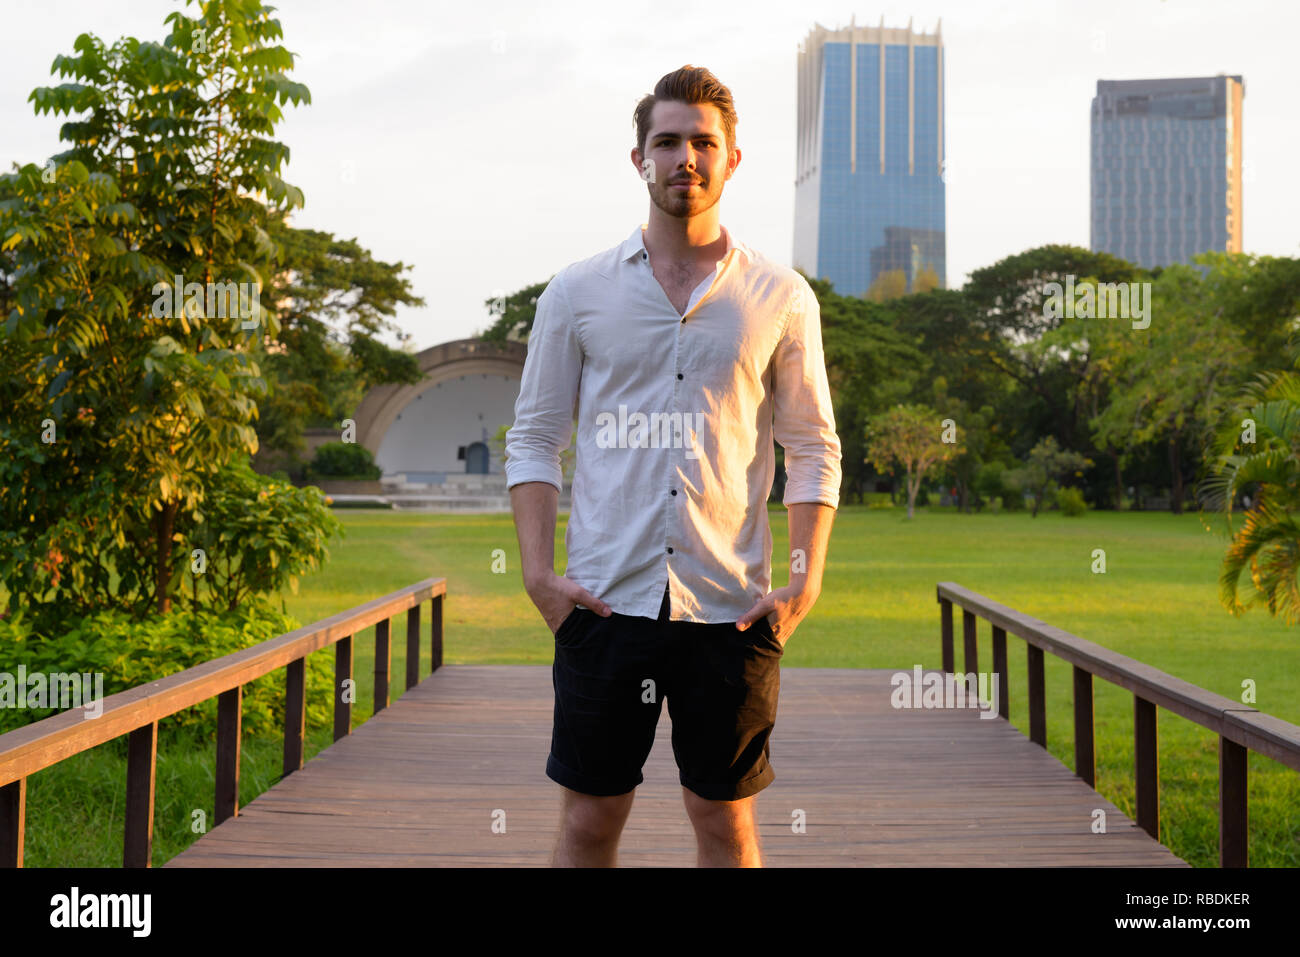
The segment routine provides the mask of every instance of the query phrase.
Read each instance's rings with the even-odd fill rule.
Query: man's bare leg
[[[562,806],[559,836],[552,856],[552,867],[616,867],[617,849],[622,830],[631,810],[635,790],[616,796],[592,796],[561,786]]]
[[[695,830],[698,848],[697,866],[702,867],[762,867],[763,865],[755,818],[756,795],[734,801],[717,801],[704,799],[683,786],[683,795],[687,811]]]

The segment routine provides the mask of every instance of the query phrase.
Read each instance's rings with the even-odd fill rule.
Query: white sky
[[[941,16],[946,59],[947,239],[949,284],[959,287],[973,270],[1046,242],[1088,245],[1089,108],[1096,80],[1238,74],[1244,76],[1244,243],[1248,253],[1300,256],[1300,195],[1294,168],[1300,150],[1300,80],[1296,53],[1300,7],[1294,0],[962,0],[879,5],[755,0],[742,4],[580,2],[400,0],[278,0],[285,45],[299,57],[292,78],[310,87],[313,105],[287,109],[276,136],[292,150],[285,178],[305,191],[306,203],[294,222],[357,239],[380,260],[404,262],[425,309],[400,309],[397,319],[419,349],[482,331],[488,320],[483,299],[546,279],[565,265],[617,244],[646,217],[650,201],[627,155],[634,142],[631,110],[660,76],[686,63],[709,67],[734,92],[742,161],[722,196],[722,222],[741,240],[779,262],[792,261],[796,48],[816,20],[831,29],[855,21],[932,31]],[[34,86],[55,84],[48,67],[84,31],[110,42],[124,35],[161,41],[174,0],[1,0],[7,36],[0,68],[0,170],[58,153],[58,117],[36,117],[26,98]]]

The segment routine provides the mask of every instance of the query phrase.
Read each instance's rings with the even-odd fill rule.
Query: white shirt
[[[505,441],[507,485],[544,480],[561,490],[560,452],[569,445],[576,415],[576,461],[566,539],[568,562],[565,574],[621,614],[655,619],[668,584],[672,619],[711,623],[733,622],[770,590],[772,541],[766,505],[775,471],[773,436],[784,447],[787,476],[783,504],[818,502],[838,507],[841,448],[835,429],[823,353],[818,302],[809,284],[794,270],[769,261],[726,234],[727,251],[714,272],[692,294],[685,315],[679,314],[653,274],[643,240],[644,223],[624,243],[560,270],[537,301],[514,421]]]

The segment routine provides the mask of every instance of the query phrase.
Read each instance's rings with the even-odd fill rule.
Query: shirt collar
[[[620,246],[619,261],[626,262],[634,256],[646,251],[644,240],[644,231],[648,224],[640,224]],[[745,244],[735,242],[729,230],[720,225],[720,230],[726,238],[727,245],[724,259],[734,249],[738,250],[748,260],[752,260],[752,253]]]

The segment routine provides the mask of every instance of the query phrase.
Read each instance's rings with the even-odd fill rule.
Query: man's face
[[[712,208],[721,197],[723,186],[740,160],[740,149],[733,149],[729,157],[720,111],[712,104],[690,104],[674,101],[661,101],[654,105],[644,154],[634,147],[632,154],[633,162],[646,180],[652,202],[667,214],[678,218],[689,218]],[[650,176],[645,160],[653,163],[653,182]]]

